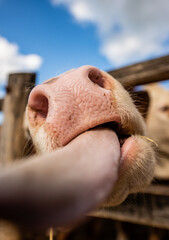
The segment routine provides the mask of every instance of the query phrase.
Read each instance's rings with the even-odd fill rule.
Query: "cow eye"
[[[159,109],[163,112],[169,111],[169,105],[166,105],[162,107]]]

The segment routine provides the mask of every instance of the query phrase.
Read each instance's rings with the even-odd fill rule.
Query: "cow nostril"
[[[35,96],[34,96],[32,100],[29,103],[29,107],[35,112],[36,112],[37,115],[42,118],[46,118],[48,113],[48,100],[46,96],[39,94]]]
[[[99,85],[100,87],[104,88],[104,79],[101,73],[98,69],[91,69],[88,74],[89,79],[95,84]]]

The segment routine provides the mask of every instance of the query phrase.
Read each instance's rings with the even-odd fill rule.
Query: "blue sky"
[[[43,58],[43,62],[38,71],[38,80],[42,81],[72,68],[87,64],[96,65],[101,68],[110,69],[112,66],[103,55],[99,53],[99,40],[97,36],[95,26],[87,24],[82,25],[77,23],[63,6],[53,7],[48,0],[37,1],[33,0],[25,1],[27,0],[2,0],[0,4],[0,35],[12,43],[16,43],[19,47],[19,52],[26,55],[32,53],[37,54]]]
[[[169,54],[169,0],[143,0],[141,1],[129,0],[49,0],[0,0],[0,84],[5,84],[8,72],[34,71],[38,73],[37,79],[39,83],[49,78],[68,70],[85,64],[94,65],[104,70],[108,70],[141,61],[164,55]]]

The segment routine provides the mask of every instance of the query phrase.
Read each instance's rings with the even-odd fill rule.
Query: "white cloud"
[[[41,65],[42,63],[42,58],[39,56],[35,54],[32,54],[24,55],[20,53],[19,52],[19,48],[17,44],[13,43],[11,43],[6,39],[2,37],[0,37],[0,84],[5,84],[5,83],[7,79],[7,75],[10,73],[18,72],[33,71],[37,70]]]
[[[152,56],[156,56],[169,53],[169,0],[142,0],[138,1],[134,0],[50,0],[53,5],[64,4],[79,23],[84,22],[90,22],[96,25],[100,37],[102,41],[102,44],[100,48],[101,53],[107,57],[112,64],[118,66],[142,60]]]
[[[134,62],[138,61],[142,61],[146,59],[147,57],[152,56],[156,56],[161,54],[166,54],[165,48],[161,45],[156,42],[150,41],[146,39],[139,38],[135,36],[125,36],[125,38],[121,38],[120,36],[115,39],[113,39],[109,38],[107,42],[103,43],[101,50],[102,54],[103,54],[107,57],[109,61],[113,63],[117,66],[134,63]]]

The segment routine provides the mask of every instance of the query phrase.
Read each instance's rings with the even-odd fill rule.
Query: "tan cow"
[[[84,214],[106,202],[106,205],[115,205],[119,204],[126,198],[129,193],[134,193],[141,190],[152,180],[154,173],[155,160],[153,147],[153,143],[146,138],[146,129],[144,121],[141,115],[133,103],[127,91],[123,88],[121,84],[108,74],[92,66],[83,66],[77,69],[74,69],[59,76],[51,79],[35,87],[30,94],[26,111],[26,123],[36,149],[40,156],[34,158],[24,163],[20,163],[0,174],[0,214],[16,218],[17,211],[17,221],[22,219],[22,212],[28,216],[23,220],[30,223],[51,225],[54,224],[60,226],[74,222],[80,219]]]
[[[153,139],[158,145],[157,164],[155,170],[155,177],[159,179],[169,179],[169,91],[157,84],[149,84],[146,88],[149,94],[150,98],[150,104],[148,113],[147,118],[147,123],[148,133],[149,137]]]

